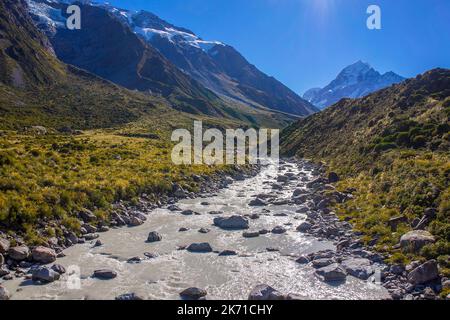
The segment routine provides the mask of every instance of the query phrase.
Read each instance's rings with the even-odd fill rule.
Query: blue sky
[[[249,0],[109,0],[109,3],[123,8],[136,10],[143,9],[150,11],[173,24],[190,29],[206,40],[218,40],[233,46],[239,51],[252,63],[266,73],[277,78],[299,94],[312,87],[323,86],[333,79],[342,68],[358,60],[368,62],[381,72],[394,71],[405,77],[410,77],[436,67],[450,68],[450,0]],[[372,4],[380,5],[382,15],[382,30],[368,30],[366,26],[367,7]]]

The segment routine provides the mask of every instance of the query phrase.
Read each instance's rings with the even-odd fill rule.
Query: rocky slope
[[[335,80],[334,80],[324,88],[314,88],[307,91],[302,97],[321,109],[329,106],[337,102],[343,98],[359,98],[376,91],[390,86],[393,84],[401,82],[406,79],[392,72],[381,74],[368,64],[361,61],[358,61],[342,70]]]

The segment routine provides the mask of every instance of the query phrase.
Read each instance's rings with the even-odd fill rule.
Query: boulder
[[[312,228],[312,224],[308,222],[304,221],[306,222],[301,223],[297,228],[296,230],[300,232],[304,233],[308,231]]]
[[[128,225],[135,227],[135,226],[139,226],[143,224],[145,222],[143,221],[137,217],[133,216],[130,219],[130,224]]]
[[[321,259],[316,259],[312,261],[312,264],[314,268],[322,268],[330,265],[334,263],[334,260],[329,258],[325,258]]]
[[[90,222],[96,220],[96,218],[95,214],[91,211],[87,209],[83,209],[83,210],[79,212],[79,216],[85,223]]]
[[[95,278],[101,279],[104,280],[112,279],[117,277],[117,273],[115,271],[107,269],[101,269],[99,270],[95,270],[93,276]]]
[[[187,215],[185,216],[192,215],[194,214],[194,211],[192,210],[184,210],[180,213],[183,215]]]
[[[137,301],[144,300],[143,298],[134,293],[126,293],[128,294],[123,294],[116,297],[115,296],[115,300],[122,301]]]
[[[308,264],[310,261],[308,257],[303,255],[301,256],[300,257],[296,259],[296,262],[300,264]]]
[[[200,233],[206,234],[210,232],[210,230],[206,228],[202,228],[197,231]]]
[[[5,254],[9,251],[10,247],[10,241],[6,239],[0,238],[0,254]]]
[[[330,172],[328,175],[328,182],[331,183],[335,183],[339,181],[340,179],[336,172]]]
[[[249,300],[265,301],[270,300],[285,300],[286,297],[278,291],[266,284],[260,284],[255,287],[250,293],[248,299]]]
[[[284,183],[288,181],[289,179],[289,177],[284,175],[281,175],[277,177],[277,182],[281,182]]]
[[[244,238],[255,238],[260,236],[260,233],[258,232],[244,232],[243,235]]]
[[[233,256],[237,255],[236,251],[230,250],[225,250],[221,252],[220,251],[219,256]]]
[[[191,229],[184,227],[182,227],[177,231],[182,232],[186,232],[190,230]]]
[[[0,301],[8,300],[12,297],[11,296],[7,289],[0,285]]]
[[[438,265],[436,261],[434,260],[430,260],[412,270],[408,275],[408,282],[414,285],[418,285],[426,283],[429,281],[436,279],[439,277]]]
[[[55,250],[46,247],[40,246],[36,247],[32,250],[32,256],[33,260],[40,263],[45,264],[51,263],[55,261],[57,256]]]
[[[284,227],[280,226],[277,226],[273,228],[271,232],[274,234],[283,234],[287,232],[287,231]]]
[[[214,219],[214,225],[215,225],[223,229],[237,230],[238,229],[248,229],[249,227],[249,223],[248,219],[244,218],[245,217],[235,215],[230,217],[225,218],[223,217],[219,217]]]
[[[265,201],[259,198],[255,198],[257,199],[254,199],[249,202],[249,206],[265,206],[268,204]]]
[[[157,232],[155,231],[153,231],[149,233],[147,240],[147,242],[158,242],[162,240],[162,236]]]
[[[60,274],[57,272],[47,267],[39,267],[33,271],[32,274],[32,280],[34,281],[38,281],[44,283],[50,283],[60,279]]]
[[[12,260],[20,261],[24,260],[28,258],[30,254],[30,251],[28,247],[24,245],[23,246],[19,246],[13,247],[9,249],[8,254],[9,258],[14,259]]]
[[[435,238],[428,231],[420,230],[415,230],[407,233],[402,236],[400,240],[400,245],[403,250],[407,252],[418,253],[423,246],[430,244],[435,242]]]
[[[365,258],[349,258],[351,259],[344,260],[341,265],[345,270],[347,273],[355,277],[363,280],[367,280],[373,273],[374,271],[369,260]]]
[[[212,248],[209,243],[192,243],[186,248],[189,252],[200,253],[208,253],[213,251]]]
[[[206,290],[193,287],[183,290],[180,294],[180,297],[185,300],[198,300],[201,298],[205,297],[207,294]]]
[[[64,266],[57,264],[55,264],[50,268],[54,271],[60,274],[62,274],[66,273],[66,270]]]
[[[335,263],[319,269],[315,272],[318,277],[325,282],[342,282],[346,280],[346,272],[343,267],[336,263]]]

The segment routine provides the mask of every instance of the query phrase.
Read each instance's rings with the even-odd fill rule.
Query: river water
[[[314,274],[314,269],[308,265],[301,265],[295,262],[296,256],[326,249],[334,249],[333,243],[326,241],[320,241],[296,231],[296,227],[306,218],[303,214],[295,213],[301,206],[271,205],[264,207],[251,207],[247,205],[257,194],[277,192],[278,199],[291,197],[294,189],[305,186],[313,178],[311,170],[289,163],[281,173],[291,172],[301,179],[293,180],[280,191],[274,191],[271,186],[279,173],[274,166],[264,167],[258,176],[242,181],[238,181],[210,197],[184,200],[177,204],[182,209],[190,209],[202,214],[187,216],[164,209],[156,209],[148,214],[147,221],[139,227],[113,229],[100,235],[103,246],[95,247],[90,242],[65,249],[66,257],[58,259],[57,263],[81,272],[80,286],[65,274],[60,281],[45,285],[35,285],[29,280],[17,279],[3,283],[14,299],[113,299],[119,295],[133,292],[146,299],[179,299],[179,292],[193,286],[206,289],[209,299],[246,299],[253,286],[263,283],[270,285],[282,293],[292,293],[308,299],[382,299],[388,296],[384,288],[349,276],[344,284],[332,285],[320,281]],[[212,225],[215,215],[210,215],[209,211],[223,211],[223,216],[259,213],[261,218],[250,221],[250,231],[269,230],[276,226],[283,226],[289,231],[280,235],[271,233],[255,238],[244,238],[241,231],[225,231]],[[234,250],[239,254],[235,256],[220,256],[216,253],[191,253],[185,250],[177,250],[178,246],[191,244],[195,242],[209,242],[215,251]],[[111,280],[100,280],[91,277],[94,270],[106,268],[116,271],[118,276]],[[149,231],[157,231],[163,236],[162,242],[146,243]],[[146,259],[136,264],[129,264],[127,259],[138,256],[145,259],[144,253],[158,254],[156,258]],[[212,230],[206,234],[197,232],[202,227]],[[181,227],[191,228],[186,232],[178,232]],[[276,213],[286,213],[288,216],[275,216]],[[280,251],[270,251],[266,248],[275,248]],[[209,205],[201,204],[208,201]]]

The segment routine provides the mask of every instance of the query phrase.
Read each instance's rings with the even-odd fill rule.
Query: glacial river
[[[302,205],[269,205],[265,207],[251,207],[247,204],[258,194],[277,192],[278,199],[290,198],[294,189],[306,187],[306,183],[313,178],[311,172],[294,164],[288,164],[281,173],[291,172],[300,179],[291,180],[281,191],[274,191],[271,186],[279,173],[274,165],[266,167],[255,177],[234,183],[210,197],[184,200],[176,204],[182,209],[191,209],[201,214],[188,216],[162,208],[154,210],[148,214],[146,222],[141,226],[114,229],[100,235],[103,246],[95,247],[90,242],[65,249],[66,257],[56,260],[62,266],[79,269],[81,274],[79,287],[65,275],[58,281],[45,285],[35,285],[29,280],[17,279],[3,283],[12,295],[12,299],[113,299],[119,295],[133,292],[146,299],[179,299],[179,293],[189,287],[200,287],[208,292],[207,299],[246,299],[253,286],[263,283],[270,285],[282,293],[292,293],[307,299],[380,299],[388,296],[384,288],[349,276],[344,284],[331,285],[318,280],[311,265],[301,265],[295,262],[296,256],[326,249],[335,249],[332,242],[320,241],[296,231],[296,227],[307,217],[296,212]],[[260,219],[250,220],[250,231],[269,230],[276,226],[284,226],[288,231],[284,234],[268,234],[255,238],[244,238],[241,231],[226,231],[213,226],[213,219],[218,216],[208,213],[212,211],[223,211],[223,216],[238,214],[242,215],[257,213]],[[239,254],[235,256],[220,256],[216,253],[194,253],[176,249],[181,245],[188,245],[195,242],[209,242],[214,251],[233,250]],[[95,269],[111,269],[117,272],[117,278],[110,280],[100,280],[91,277]],[[156,231],[164,237],[160,242],[146,243],[149,231]],[[144,259],[141,263],[131,264],[126,260],[137,256]],[[144,253],[155,253],[157,258],[145,259]],[[204,234],[197,231],[202,227],[210,229],[209,233]],[[188,232],[178,232],[181,227],[190,228]],[[278,213],[286,213],[286,216],[274,216]],[[268,251],[267,248],[275,248],[280,251]]]

